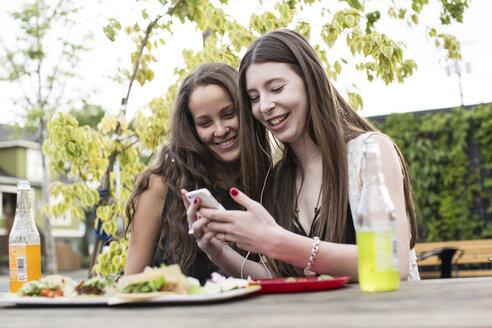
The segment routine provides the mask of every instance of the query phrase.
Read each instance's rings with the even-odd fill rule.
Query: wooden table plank
[[[377,293],[362,293],[355,283],[341,289],[328,291],[301,293],[260,295],[211,304],[100,307],[26,308],[0,308],[0,328],[5,326],[18,328],[35,327],[82,327],[86,328],[105,327],[116,327],[120,328],[133,327],[258,327],[490,327],[492,323],[492,277],[443,279],[403,282],[398,291]]]

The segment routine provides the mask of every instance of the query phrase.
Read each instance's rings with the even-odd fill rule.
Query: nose
[[[229,131],[230,130],[229,126],[228,126],[222,122],[218,122],[216,125],[214,133],[214,136],[218,137],[222,137],[226,135]]]
[[[275,104],[271,98],[265,95],[264,95],[260,97],[260,111],[265,113],[270,111],[275,105]]]

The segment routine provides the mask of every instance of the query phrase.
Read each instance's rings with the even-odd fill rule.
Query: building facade
[[[14,220],[16,205],[17,181],[22,180],[28,180],[31,185],[32,214],[41,236],[43,234],[44,226],[42,211],[44,206],[42,194],[43,169],[42,165],[41,148],[36,136],[28,132],[19,131],[10,126],[0,124],[0,207],[2,211],[0,217],[0,262],[6,263],[8,256],[8,235]],[[85,237],[86,227],[85,223],[78,220],[73,220],[68,212],[61,216],[50,219],[52,234],[57,242],[67,243],[77,252],[79,240]]]

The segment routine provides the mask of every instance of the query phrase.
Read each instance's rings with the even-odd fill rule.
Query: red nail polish
[[[235,188],[231,188],[230,193],[232,196],[237,196],[238,194],[238,190]]]
[[[193,202],[195,204],[197,204],[198,200],[196,197]]]

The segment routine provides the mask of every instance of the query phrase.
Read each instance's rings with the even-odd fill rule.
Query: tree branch
[[[152,30],[159,20],[163,17],[167,15],[171,16],[176,8],[184,2],[184,0],[180,0],[176,5],[170,8],[165,14],[159,15],[147,26],[145,36],[140,46],[139,52],[134,64],[132,76],[131,76],[129,85],[125,99],[127,104],[130,95],[131,89],[137,73],[143,51],[147,43]],[[126,114],[126,112],[123,113]]]
[[[53,73],[47,89],[47,98],[51,95],[51,91],[52,91],[55,79],[58,73],[59,68],[63,59],[67,53],[66,54],[66,49],[68,45],[68,43],[65,43],[64,47],[63,47],[59,58],[57,62],[57,63],[53,69]],[[71,27],[72,29],[71,25],[69,31],[71,31]],[[67,34],[70,35],[70,32]]]
[[[126,151],[128,149],[140,141],[138,140],[134,140],[136,141],[132,142],[128,145],[122,149],[122,152]]]
[[[154,154],[154,152],[152,152],[149,157],[145,160],[145,165],[147,166],[152,158]]]
[[[41,73],[41,66],[42,62],[41,58],[38,58],[38,63],[36,73],[37,73],[38,85],[38,93],[37,91],[38,97],[38,104],[40,109],[43,108],[42,92]],[[38,52],[41,48],[41,43],[39,33],[39,16],[37,16],[36,23],[36,43],[38,48],[37,50]]]

